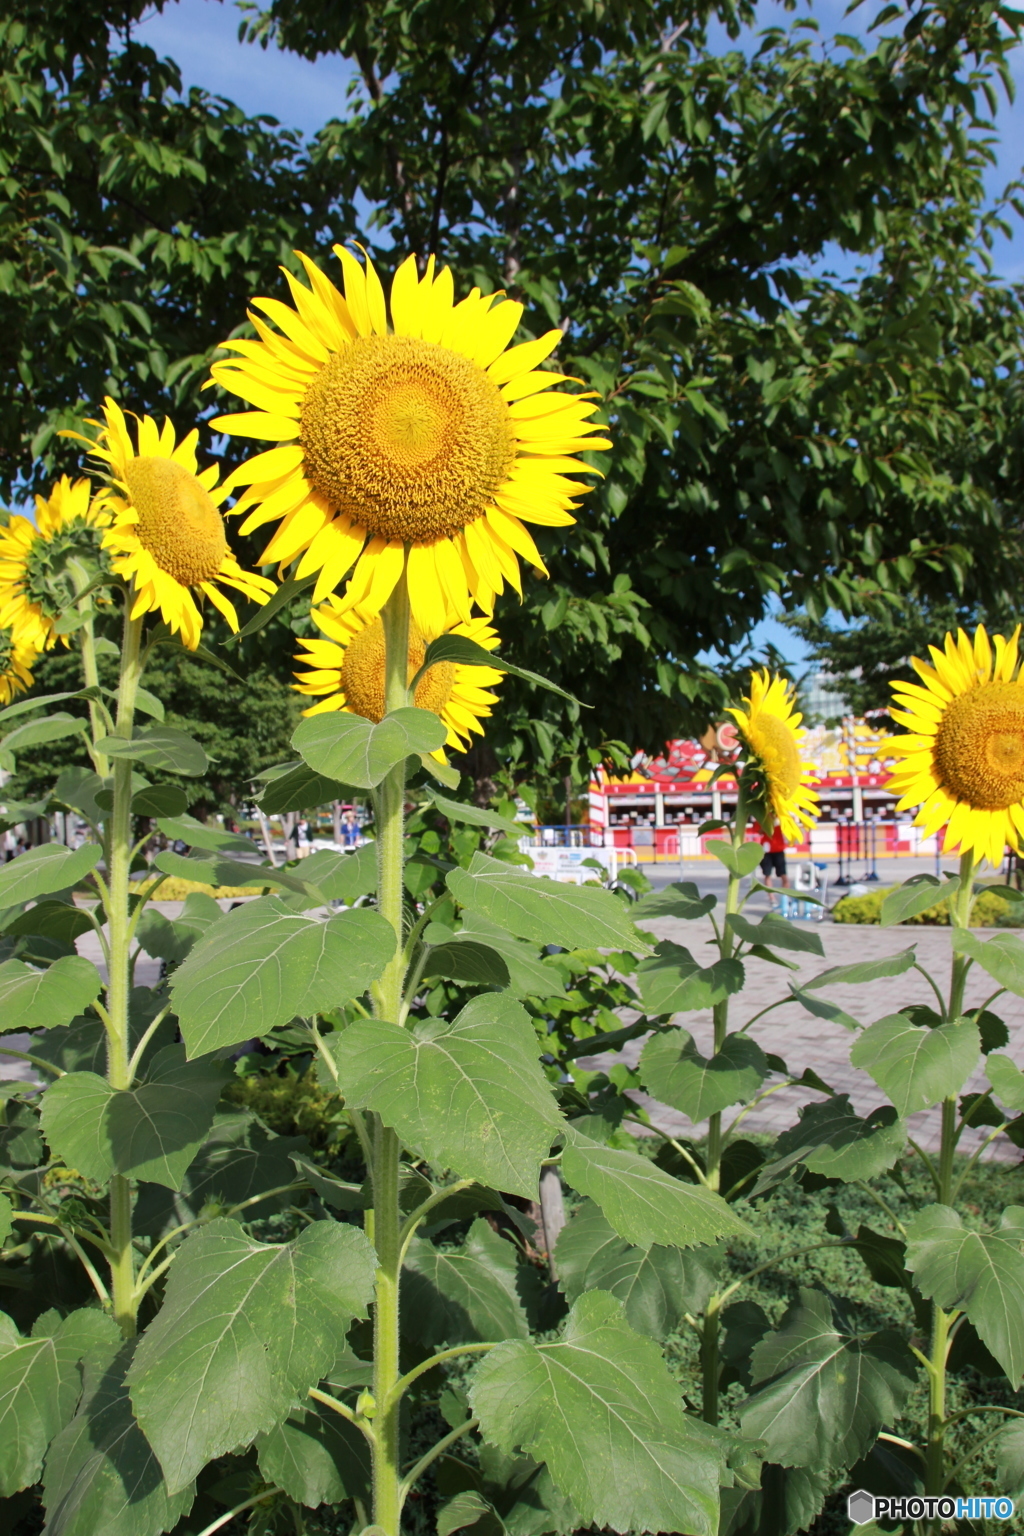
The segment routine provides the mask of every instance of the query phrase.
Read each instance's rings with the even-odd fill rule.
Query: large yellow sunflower
[[[109,396],[103,406],[105,423],[92,422],[101,429],[98,443],[91,445],[93,454],[106,461],[110,469],[110,487],[100,495],[113,520],[103,542],[114,554],[113,571],[134,584],[135,600],[130,617],[158,610],[171,630],[179,633],[188,649],[197,648],[203,623],[191,589],[204,593],[237,633],[238,621],[235,609],[219,587],[231,586],[253,602],[266,603],[276,585],[261,575],[244,571],[230,553],[218,504],[227,496],[226,486],[217,487],[218,471],[216,464],[199,473],[196,456],[197,430],[193,429],[177,445],[171,421],[165,420],[162,431],[148,415],[138,420],[135,447],[122,410]]]
[[[1007,842],[1019,851],[1024,830],[1024,678],[1017,676],[1019,625],[1008,640],[999,634],[991,638],[980,624],[972,640],[964,631],[946,635],[943,649],[929,647],[933,665],[913,657],[912,664],[924,686],[901,681],[892,685],[899,707],[889,713],[912,734],[894,738],[889,749],[904,759],[890,777],[890,787],[902,796],[897,809],[920,806],[914,821],[930,836],[945,824],[944,851],[972,852],[998,868]]]
[[[731,708],[728,712],[734,716],[745,749],[746,765],[744,772],[751,770],[756,800],[768,821],[779,825],[787,842],[798,844],[803,841],[804,829],[812,826],[820,813],[819,797],[810,786],[817,780],[812,765],[801,757],[801,746],[806,734],[801,728],[802,715],[794,710],[793,687],[782,677],[765,671],[752,673],[750,695],[742,701],[747,709]],[[770,830],[763,818],[761,825]]]
[[[6,706],[13,702],[16,695],[27,690],[33,685],[32,667],[39,653],[37,648],[17,639],[14,632],[4,628],[0,633],[0,705]]]
[[[67,566],[77,555],[89,565],[97,562],[103,530],[110,524],[110,516],[93,501],[90,481],[85,477],[72,482],[64,475],[47,498],[35,496],[36,522],[16,513],[0,531],[0,627],[13,630],[15,644],[37,651],[54,646],[57,638],[53,624],[74,598],[75,586]]]
[[[298,692],[321,700],[303,712],[308,715],[343,709],[378,723],[385,715],[385,644],[382,620],[368,607],[344,609],[335,596],[325,605],[312,610],[312,617],[326,638],[303,640],[304,651],[296,655],[297,662],[314,670],[296,673]],[[472,733],[484,734],[480,721],[491,714],[496,695],[488,691],[504,674],[490,667],[444,662],[433,665],[415,688],[415,706],[438,714],[447,728],[446,744],[459,752],[467,749]],[[453,626],[453,633],[465,636],[491,651],[497,648],[499,636],[483,617]],[[410,681],[423,663],[427,641],[414,620],[410,625],[408,677]]]
[[[539,369],[563,334],[558,330],[509,349],[524,306],[476,289],[456,305],[451,270],[436,272],[432,256],[421,279],[411,256],[398,269],[390,290],[390,329],[382,286],[372,264],[335,245],[344,272],[344,297],[310,259],[297,252],[312,285],[308,289],[286,272],[296,308],[266,297],[252,302],[275,325],[249,314],[260,339],[224,343],[241,356],[213,364],[212,379],[257,409],[216,418],[210,425],[229,434],[276,443],[231,474],[229,486],[248,486],[233,511],[251,510],[242,530],[279,522],[262,559],[287,564],[301,555],[297,576],[319,572],[313,602],[335,589],[355,564],[343,605],[379,613],[402,573],[405,546],[409,546],[408,581],[413,616],[424,636],[435,637],[456,621],[469,622],[473,600],[489,615],[505,581],[521,592],[517,555],[544,572],[543,562],[522,520],[550,527],[572,524],[575,498],[591,487],[571,477],[595,472],[575,456],[582,450],[609,448],[604,428],[588,420],[598,406],[593,394],[556,392],[567,376]]]

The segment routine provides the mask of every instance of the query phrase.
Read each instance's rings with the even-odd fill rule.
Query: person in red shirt
[[[786,859],[786,841],[780,825],[776,824],[774,830],[769,834],[759,825],[762,844],[765,850],[760,867],[765,885],[770,887],[772,874],[778,875],[782,889],[789,887]]]

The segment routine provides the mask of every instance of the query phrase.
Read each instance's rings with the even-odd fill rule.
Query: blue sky
[[[312,63],[278,50],[238,43],[237,33],[241,14],[230,0],[172,0],[161,13],[154,12],[137,26],[136,36],[180,65],[185,87],[196,85],[233,100],[250,114],[269,113],[284,125],[312,135],[330,116],[343,116],[350,66],[333,56]],[[1024,49],[1017,49],[1013,59],[1017,101],[1011,105],[1000,90],[997,131],[1001,144],[998,164],[988,173],[987,188],[994,199],[1019,171],[1024,147]],[[869,24],[881,6],[869,1],[849,17],[845,0],[815,0],[791,16],[772,0],[760,0],[758,23],[790,25],[800,15],[815,17],[823,42],[839,32],[851,33],[870,43]],[[996,272],[1007,280],[1024,280],[1024,225],[1011,214],[1015,229],[1010,240],[1000,240],[993,253]],[[807,653],[798,638],[773,618],[767,618],[751,635],[755,644],[771,641],[791,664],[801,665]],[[712,37],[723,51],[740,45],[746,52],[755,46],[753,32],[733,44],[720,28]],[[822,263],[844,272],[851,270],[849,260],[838,252]]]

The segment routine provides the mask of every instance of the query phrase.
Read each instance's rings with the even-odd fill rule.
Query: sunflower
[[[403,572],[406,545],[411,612],[424,636],[437,636],[456,621],[470,622],[472,600],[489,615],[506,581],[521,593],[517,555],[547,574],[524,520],[551,528],[571,525],[577,497],[591,488],[572,476],[595,472],[575,456],[582,450],[609,448],[604,428],[588,420],[597,408],[593,394],[557,392],[568,376],[539,369],[562,337],[558,329],[509,349],[524,307],[498,293],[483,297],[477,288],[456,305],[450,269],[436,273],[432,256],[421,279],[411,256],[397,270],[390,294],[390,331],[381,281],[368,258],[365,267],[344,247],[333,247],[344,268],[344,297],[309,258],[297,252],[310,281],[310,289],[285,272],[296,308],[266,297],[252,301],[276,328],[249,314],[260,339],[226,342],[239,356],[213,364],[212,379],[257,409],[216,418],[210,425],[229,434],[278,443],[234,471],[227,484],[248,487],[232,511],[251,510],[242,530],[279,523],[262,559],[287,564],[301,556],[297,577],[319,572],[312,600],[319,603],[354,568],[343,606],[379,613]]]
[[[820,812],[819,798],[810,786],[816,779],[812,766],[802,758],[800,749],[806,733],[801,729],[802,714],[795,712],[792,686],[783,678],[765,671],[752,673],[750,695],[743,700],[747,710],[732,708],[728,711],[736,720],[747,758],[745,773],[749,770],[756,786],[755,795],[762,808],[762,826],[770,830],[769,823],[779,825],[787,842],[800,843],[803,839],[803,829],[812,826]]]
[[[33,685],[32,667],[39,653],[37,648],[16,638],[15,632],[4,628],[0,633],[0,705],[6,706],[12,703],[17,694],[25,691]]]
[[[13,630],[14,644],[37,651],[54,646],[57,638],[54,626],[62,611],[74,601],[76,587],[67,566],[77,556],[87,569],[100,561],[100,543],[111,517],[93,502],[91,482],[85,477],[73,482],[64,475],[47,498],[35,496],[36,522],[16,513],[0,531],[0,628]]]
[[[311,616],[326,638],[303,640],[304,652],[297,654],[296,661],[314,670],[295,674],[297,692],[322,700],[303,712],[308,715],[343,709],[378,723],[385,715],[385,643],[382,619],[368,607],[346,609],[333,595],[326,605],[313,609]],[[480,721],[490,715],[496,698],[488,689],[503,678],[501,671],[484,666],[442,662],[433,665],[415,687],[414,706],[437,713],[447,728],[446,744],[459,752],[468,748],[472,733],[484,734]],[[469,638],[488,650],[496,649],[499,637],[484,617],[455,625],[451,632]],[[414,619],[410,625],[408,674],[409,682],[423,663],[427,641]]]
[[[233,587],[254,602],[264,604],[276,589],[265,576],[243,571],[229,551],[219,504],[228,495],[225,485],[217,489],[218,470],[214,464],[199,474],[195,450],[199,432],[194,429],[176,444],[174,427],[166,418],[161,431],[148,415],[138,419],[135,448],[123,413],[112,397],[104,401],[105,423],[89,423],[101,427],[98,443],[90,443],[93,454],[109,464],[110,484],[100,497],[113,522],[102,542],[114,554],[113,571],[134,584],[135,600],[130,617],[158,610],[171,630],[180,633],[184,644],[193,651],[199,643],[203,622],[190,589],[197,588],[219,609],[233,631],[239,630],[236,610],[217,584]]]
[[[998,868],[1006,843],[1019,852],[1024,831],[1024,678],[1017,677],[1019,625],[1008,640],[999,634],[991,638],[980,624],[972,640],[964,631],[946,635],[943,649],[929,647],[933,665],[914,657],[911,662],[923,685],[900,681],[892,685],[899,709],[891,709],[892,718],[913,733],[893,739],[889,749],[904,759],[889,778],[890,787],[902,796],[897,810],[920,806],[914,821],[930,836],[945,824],[944,851],[972,852]]]

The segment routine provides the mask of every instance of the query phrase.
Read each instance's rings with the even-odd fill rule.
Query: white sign
[[[563,882],[580,884],[589,879],[599,878],[598,871],[592,867],[593,862],[600,864],[605,871],[608,879],[616,878],[618,861],[616,850],[605,848],[535,846],[524,838],[520,843],[520,849],[531,857],[534,863],[533,873],[550,877]]]

